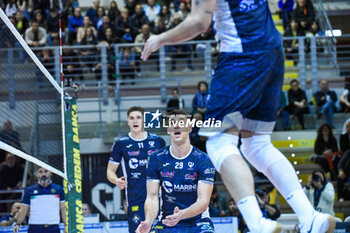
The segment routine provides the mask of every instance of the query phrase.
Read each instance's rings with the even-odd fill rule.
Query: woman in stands
[[[321,212],[330,214],[330,215],[334,216],[334,207],[333,209],[334,203],[335,193],[333,184],[331,182],[327,182],[327,179],[323,170],[321,169],[316,169],[311,173],[313,174],[309,177],[309,181],[304,188],[304,190],[309,200],[316,210]]]

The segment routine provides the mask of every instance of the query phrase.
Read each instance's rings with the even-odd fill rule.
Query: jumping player
[[[148,164],[147,177],[147,196],[145,204],[145,221],[141,222],[136,233],[149,233],[153,222],[156,218],[158,213],[159,199],[159,189],[161,186],[161,197],[162,201],[160,221],[157,223],[152,232],[157,233],[214,233],[214,228],[209,216],[208,207],[213,187],[215,169],[207,155],[190,144],[189,135],[192,127],[180,127],[177,125],[172,125],[167,129],[171,139],[171,146],[166,147],[156,152],[151,156]],[[181,121],[185,123],[187,119],[186,114],[183,110],[173,110],[169,116],[169,122],[177,123]]]
[[[107,179],[122,190],[126,187],[126,194],[128,206],[128,214],[127,212],[130,233],[134,233],[140,221],[144,220],[144,202],[146,198],[146,169],[147,159],[150,154],[165,146],[165,141],[159,136],[145,132],[143,126],[143,116],[144,110],[140,107],[135,106],[128,109],[127,115],[128,117],[127,122],[130,129],[129,134],[116,141],[113,146],[107,169]],[[117,177],[116,172],[120,162],[122,165],[124,176],[122,177]]]
[[[150,37],[146,43],[141,58],[145,61],[152,52],[162,46],[189,40],[209,28],[213,14],[217,36],[220,42],[220,52],[217,65],[211,83],[207,107],[206,118],[214,118],[223,121],[223,127],[215,132],[200,132],[204,135],[210,136],[207,142],[207,151],[214,165],[221,175],[227,188],[234,199],[248,226],[251,233],[277,233],[282,230],[282,226],[273,221],[263,218],[254,195],[254,186],[252,174],[237,148],[239,131],[242,137],[242,145],[241,150],[246,159],[258,170],[265,174],[273,184],[285,198],[296,214],[300,223],[300,232],[311,233],[332,233],[336,225],[333,217],[315,211],[304,194],[293,167],[283,155],[272,145],[270,135],[274,127],[279,103],[284,71],[284,59],[281,43],[281,37],[275,27],[268,6],[268,0],[192,0],[191,14],[178,26],[162,34]]]

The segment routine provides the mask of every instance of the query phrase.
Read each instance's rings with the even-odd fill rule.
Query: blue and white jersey
[[[146,198],[147,191],[146,190],[146,174],[147,170],[146,168],[148,156],[154,152],[165,146],[165,141],[160,137],[154,134],[148,133],[146,138],[138,140],[131,137],[129,132],[129,135],[123,137],[116,141],[113,146],[109,162],[117,165],[122,164],[123,173],[126,178],[127,182],[126,195],[128,203],[129,204],[144,202]]]
[[[197,198],[197,191],[198,183],[202,182],[213,185],[215,172],[215,169],[207,154],[194,147],[193,146],[188,155],[182,158],[178,158],[173,155],[170,150],[171,146],[168,146],[157,152],[156,152],[151,156],[148,164],[147,177],[147,182],[160,182],[161,190],[161,197],[162,201],[161,208],[161,219],[173,214],[174,209],[177,205],[178,209],[183,209],[187,208],[196,202]],[[199,215],[192,218],[182,220],[175,226],[195,226],[202,218],[209,218],[208,208],[206,211]]]
[[[269,9],[267,0],[217,0],[216,9],[215,7],[214,16],[216,34],[220,42],[220,52],[229,52],[242,53],[247,51],[266,50],[272,47],[276,47],[281,45],[282,38],[280,34],[276,29]]]
[[[52,225],[60,223],[60,202],[65,202],[64,190],[63,190],[62,186],[52,183],[47,187],[43,187],[38,184],[28,187],[25,191],[24,198],[23,196],[22,204],[29,206],[30,208],[29,224],[45,224]]]

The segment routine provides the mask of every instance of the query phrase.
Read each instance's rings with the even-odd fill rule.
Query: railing
[[[99,124],[98,137],[102,137],[104,133],[103,126],[108,122],[120,122],[122,112],[127,109],[122,107],[121,98],[126,95],[133,96],[138,92],[143,96],[147,96],[153,93],[153,100],[165,103],[167,99],[167,89],[178,87],[181,95],[182,88],[186,86],[195,86],[200,79],[210,81],[212,71],[216,63],[218,46],[216,41],[191,41],[180,45],[163,47],[146,62],[141,62],[136,48],[144,44],[116,44],[112,46],[80,46],[64,47],[63,59],[65,79],[71,79],[82,87],[84,87],[84,91],[90,99],[80,98],[79,102],[89,101],[99,105],[95,110],[84,109],[79,112],[87,114],[94,113],[99,115],[98,120],[90,122]],[[336,59],[334,63],[334,55],[328,51],[328,44],[333,43],[334,37],[294,37],[284,38],[285,54],[287,61],[284,88],[288,88],[290,79],[298,78],[303,89],[308,90],[312,95],[318,88],[318,80],[322,78],[330,79],[339,78],[336,67],[339,67],[341,76],[349,74],[350,68],[350,36],[337,37],[336,54]],[[40,48],[33,48],[34,51],[53,76],[58,80],[60,79],[59,52],[59,47],[44,47]],[[7,60],[3,60],[1,64],[10,76],[11,70],[19,67],[16,63],[16,49],[2,50],[1,52],[7,54]],[[9,88],[2,90],[1,94],[8,93],[8,99],[10,103],[14,103],[16,95],[11,88],[11,83],[21,82],[26,83],[31,80],[36,83],[37,77],[15,77],[9,78],[13,82],[8,82]],[[121,52],[128,52],[135,57],[129,65]],[[111,101],[115,102],[112,112],[107,112],[104,108]],[[104,120],[105,114],[116,114],[117,117],[110,121]],[[288,44],[298,44],[289,51],[287,50]],[[23,69],[30,69],[25,62],[23,60]]]

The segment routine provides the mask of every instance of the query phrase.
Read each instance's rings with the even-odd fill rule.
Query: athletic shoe
[[[262,218],[260,221],[260,223],[258,229],[250,231],[250,233],[279,233],[283,230],[283,226],[279,223],[275,221],[269,220],[271,219]]]
[[[317,212],[319,211],[315,211],[312,219],[311,226],[307,228],[303,226],[300,227],[300,233],[333,233],[335,228],[336,222],[334,217],[328,214]]]

